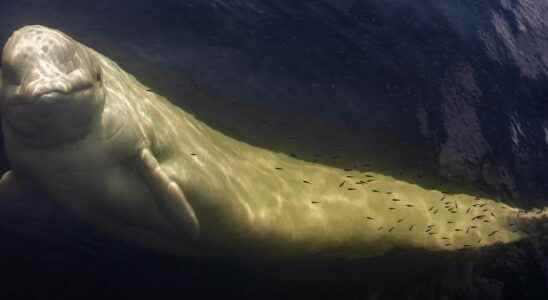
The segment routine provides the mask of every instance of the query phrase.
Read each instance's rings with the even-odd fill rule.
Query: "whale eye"
[[[96,80],[100,82],[102,80],[102,76],[100,72],[99,71],[96,75]]]

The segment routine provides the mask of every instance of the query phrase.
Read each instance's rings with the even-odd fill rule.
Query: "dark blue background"
[[[409,142],[426,145],[437,157],[448,138],[443,108],[458,103],[470,107],[478,118],[478,131],[487,143],[486,151],[477,158],[473,152],[464,154],[470,174],[481,174],[467,179],[496,191],[504,197],[517,199],[523,207],[546,205],[548,140],[548,2],[541,0],[383,0],[259,0],[237,1],[216,0],[112,1],[49,1],[1,0],[0,5],[0,45],[18,27],[30,24],[42,24],[60,29],[117,60],[125,55],[185,77],[214,96],[285,108],[297,114],[309,114],[343,123],[350,130],[379,130]],[[17,231],[18,223],[5,221],[14,216],[3,211],[1,272],[10,278],[2,288],[8,297],[60,298],[64,295],[106,297],[119,295],[136,297],[176,290],[183,297],[187,291],[224,298],[284,294],[290,292],[267,279],[261,280],[237,263],[180,261],[96,236],[93,230],[61,213],[58,220],[72,223],[71,228],[62,230],[49,223],[58,237],[42,236],[36,245],[37,236]],[[525,260],[517,267],[479,267],[480,279],[503,284],[506,299],[547,295],[542,262]],[[383,296],[397,299],[413,291],[419,297],[435,299],[445,295],[458,299],[467,293],[448,290],[444,283],[421,278],[422,289],[417,289],[414,282],[397,284]],[[315,296],[352,297],[375,289],[365,284],[339,285],[311,286],[289,289],[300,298],[306,298],[312,289]],[[486,164],[502,167],[507,171],[494,175],[495,183],[482,176]],[[477,89],[467,89],[460,72],[471,69]],[[422,131],[418,112],[422,109],[428,125],[427,132]],[[512,128],[521,127],[518,144],[512,137]],[[460,279],[459,271],[448,270],[446,275]],[[448,97],[447,89],[456,91],[456,99]],[[537,254],[527,243],[524,253]],[[474,297],[487,298],[491,295],[478,292]],[[503,178],[508,178],[515,184],[508,187]],[[1,164],[6,168],[5,156],[0,155]],[[468,134],[466,123],[460,129]],[[39,224],[40,216],[32,216]],[[93,245],[88,252],[86,243]]]

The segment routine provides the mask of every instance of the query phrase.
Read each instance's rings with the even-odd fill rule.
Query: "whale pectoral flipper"
[[[162,169],[158,162],[149,149],[141,149],[140,155],[141,169],[143,174],[150,188],[154,193],[156,202],[161,212],[175,227],[179,231],[194,239],[198,238],[200,229],[198,220],[192,207],[187,200],[183,192],[177,183],[170,179]]]
[[[21,195],[23,190],[21,181],[17,179],[14,172],[10,170],[3,174],[0,180],[0,200],[12,199],[18,199]]]

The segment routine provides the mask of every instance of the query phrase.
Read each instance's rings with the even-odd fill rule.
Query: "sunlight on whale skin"
[[[39,187],[74,214],[114,236],[162,251],[184,255],[218,256],[231,255],[264,259],[286,259],[304,257],[372,257],[384,254],[393,249],[423,249],[431,251],[470,249],[517,241],[527,235],[520,224],[544,212],[524,212],[495,200],[462,194],[447,194],[365,169],[345,170],[304,161],[292,156],[263,149],[238,141],[210,127],[150,90],[108,58],[81,44],[59,31],[40,26],[26,26],[15,32],[7,42],[2,54],[2,118],[6,152],[12,169],[4,175],[0,184],[0,198],[15,200],[28,184]]]

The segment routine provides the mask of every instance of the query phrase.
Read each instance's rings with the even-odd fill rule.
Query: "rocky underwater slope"
[[[322,1],[227,1],[169,0],[152,7],[149,1],[95,1],[91,5],[52,1],[3,1],[0,5],[0,41],[2,45],[13,30],[25,24],[42,24],[61,29],[114,58],[132,73],[146,79],[165,94],[184,95],[178,101],[214,127],[221,128],[244,141],[312,161],[316,144],[305,141],[310,132],[323,130],[320,125],[287,135],[287,129],[319,118],[324,127],[349,137],[331,143],[330,153],[348,153],[356,145],[370,144],[373,154],[368,161],[385,161],[375,171],[383,175],[398,169],[389,163],[401,155],[410,162],[401,178],[428,187],[436,173],[453,182],[471,182],[503,202],[524,208],[547,206],[548,182],[544,174],[548,171],[548,107],[544,102],[548,94],[548,4],[542,0],[427,1],[326,0]],[[239,266],[214,262],[194,269],[187,279],[199,293],[207,293],[207,281],[212,279],[232,295],[257,295],[266,290],[305,297],[311,294],[354,297],[358,294],[379,299],[464,299],[542,299],[548,291],[548,245],[545,225],[540,222],[531,225],[538,234],[509,246],[484,248],[472,261],[456,259],[442,269],[411,281],[378,286],[361,282],[289,287],[289,292],[267,279],[255,282],[246,276],[226,279],[241,270]],[[106,266],[118,266],[108,279],[129,286],[131,281],[165,287],[173,282],[153,278],[152,274],[180,275],[163,256],[155,257],[137,252],[125,258],[125,250],[112,251],[113,246],[90,252],[82,238],[51,223],[44,228],[41,245],[22,260],[18,254],[28,241],[36,241],[36,236],[21,233],[6,224],[16,224],[25,218],[5,211],[3,231],[7,242],[1,248],[15,258],[9,269],[36,273],[31,278],[66,275],[84,268],[88,273],[71,289],[50,282],[59,291],[77,294],[86,288],[96,292],[116,294],[117,289],[105,280],[92,281],[102,276]],[[358,278],[366,263],[333,263],[327,268]],[[55,220],[78,223],[68,216],[44,217],[36,212],[36,225]],[[75,248],[79,255],[36,258],[37,253],[57,251],[62,253]],[[24,295],[18,288],[24,277],[7,290],[9,295]],[[48,294],[48,284],[37,284],[34,292],[40,295]],[[61,233],[61,237],[77,242],[66,244],[48,235]],[[148,259],[141,267],[129,266],[144,257]],[[348,168],[339,162],[328,161],[333,167]],[[230,286],[250,283],[243,291]],[[109,241],[121,250],[128,246]],[[272,114],[282,122],[272,122]],[[47,267],[37,272],[35,265]],[[83,224],[82,232],[90,232]]]

